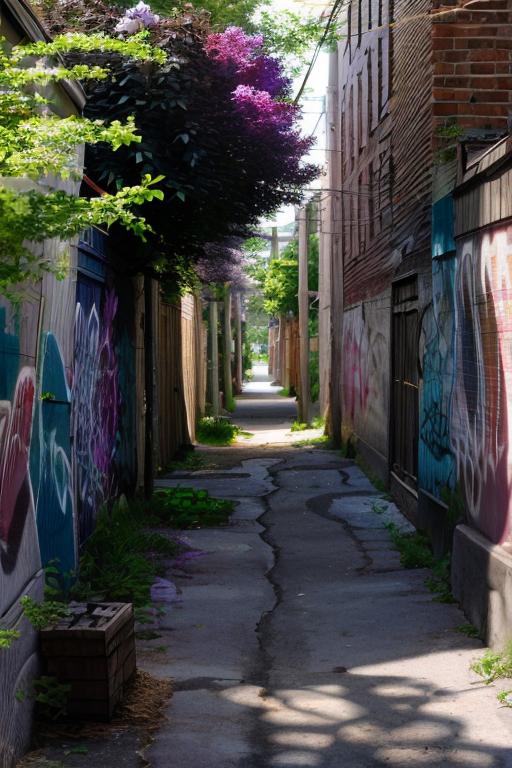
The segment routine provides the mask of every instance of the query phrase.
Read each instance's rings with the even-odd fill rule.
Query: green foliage
[[[35,629],[40,630],[57,623],[63,618],[69,614],[69,609],[65,604],[59,601],[46,601],[39,603],[29,596],[25,595],[20,601],[24,614]]]
[[[114,504],[110,510],[104,508],[99,513],[94,531],[87,541],[80,561],[79,580],[73,591],[75,596],[81,599],[90,599],[94,597],[114,601],[131,602],[137,607],[147,605],[150,601],[150,588],[158,572],[158,556],[176,554],[178,545],[163,535],[145,530],[148,522],[144,505],[135,501],[130,504],[123,498]]]
[[[167,525],[173,528],[186,529],[194,529],[212,526],[226,525],[233,511],[234,505],[232,501],[212,498],[206,490],[198,490],[179,486],[174,488],[156,490],[150,502],[150,513],[159,523]]]
[[[208,463],[204,455],[196,451],[188,451],[184,459],[176,460],[170,463],[170,465],[166,468],[165,473],[179,471],[195,471],[206,468]]]
[[[262,265],[258,276],[262,285],[264,301],[263,305],[265,310],[269,315],[276,316],[290,312],[298,314],[298,240],[293,240],[286,247],[279,258],[273,260],[267,265]],[[308,283],[310,292],[318,290],[318,235],[311,235],[309,240],[308,263]]]
[[[459,625],[454,629],[458,632],[470,638],[479,638],[480,635],[478,629],[473,625],[469,623]]]
[[[389,522],[386,526],[390,534],[394,547],[400,554],[400,561],[402,566],[407,569],[424,568],[432,568],[434,562],[434,558],[430,546],[429,541],[425,534],[418,532],[404,534],[400,530],[394,523]]]
[[[61,190],[48,193],[34,182],[50,175],[64,180],[81,178],[78,150],[83,143],[109,145],[113,152],[124,145],[142,141],[131,117],[124,121],[114,120],[109,124],[74,116],[62,118],[51,111],[50,99],[36,91],[42,86],[55,85],[64,80],[102,79],[108,75],[104,68],[80,64],[70,67],[46,65],[42,63],[70,51],[104,52],[111,51],[145,62],[164,61],[164,52],[150,46],[139,36],[126,41],[98,35],[63,35],[52,41],[14,46],[10,52],[0,51],[0,177],[17,179],[9,189],[5,183],[0,190],[0,293],[15,298],[14,286],[31,279],[39,279],[46,270],[52,272],[58,277],[63,277],[67,267],[65,250],[54,263],[41,255],[41,249],[27,247],[27,238],[34,244],[53,238],[65,241],[90,225],[99,224],[109,226],[116,221],[142,238],[149,229],[145,220],[133,212],[133,207],[149,200],[162,198],[163,192],[151,188],[158,180],[146,175],[141,183],[98,198],[78,198]],[[37,57],[37,66],[26,66],[27,58]]]
[[[291,432],[297,432],[304,431],[310,428],[308,424],[306,423],[301,422],[297,421],[294,421],[291,426]]]
[[[8,629],[0,629],[0,650],[5,649],[9,649],[14,641],[20,637],[20,632],[16,630]]]
[[[196,9],[207,11],[210,15],[212,29],[220,31],[231,25],[240,26],[247,30],[252,30],[254,25],[253,16],[257,9],[263,5],[268,4],[268,0],[201,0],[193,4]],[[172,16],[178,13],[186,12],[190,5],[186,0],[153,0],[150,4],[153,11],[164,16]],[[112,5],[124,9],[135,6],[134,0],[113,0]]]
[[[299,448],[306,447],[317,447],[331,450],[332,446],[330,437],[326,435],[321,436],[293,442],[291,446]]]
[[[47,719],[56,720],[63,716],[67,713],[67,704],[68,696],[71,690],[71,684],[62,684],[55,677],[49,676],[41,676],[33,681],[34,698],[37,703],[40,714]]]
[[[496,652],[488,649],[483,656],[471,664],[471,670],[483,678],[485,684],[490,684],[498,679],[507,678],[512,678],[512,643],[509,643],[505,649],[501,652]]]
[[[196,436],[199,443],[211,445],[224,446],[230,445],[236,438],[240,431],[239,427],[235,425],[228,419],[223,417],[205,416],[198,420]]]
[[[294,387],[292,385],[292,387],[280,389],[277,393],[280,396],[288,398],[290,397],[295,398],[296,396],[296,392]]]
[[[437,602],[451,604],[457,602],[452,594],[451,590],[450,567],[452,562],[449,554],[444,557],[435,561],[432,566],[432,576],[426,579],[425,583],[427,587],[435,596],[433,599]]]
[[[497,699],[503,706],[508,707],[512,707],[512,690],[508,690],[497,693]]]
[[[323,37],[326,23],[326,19],[312,14],[306,16],[290,10],[281,10],[277,12],[274,8],[273,12],[263,11],[258,22],[258,31],[264,35],[265,41],[264,45],[266,52],[272,55],[278,55],[283,57],[291,74],[298,75],[310,58],[313,50]],[[340,36],[339,32],[334,25],[328,32],[324,45],[325,49],[334,48]]]

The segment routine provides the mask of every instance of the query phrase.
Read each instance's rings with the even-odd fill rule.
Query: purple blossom
[[[119,34],[125,34],[130,35],[138,32],[145,28],[152,28],[156,26],[160,20],[160,17],[152,12],[149,5],[140,0],[133,8],[127,10],[124,15],[115,27],[115,31]]]
[[[251,86],[258,90],[267,91],[272,97],[287,95],[290,91],[291,85],[291,81],[283,72],[281,63],[276,59],[272,57],[263,55],[255,58],[239,74],[241,82],[245,85]]]
[[[238,70],[247,66],[261,50],[264,40],[263,35],[249,35],[240,28],[235,26],[231,26],[221,33],[215,33],[208,36],[205,46],[205,50],[208,56],[213,60],[227,64],[234,65]]]
[[[203,283],[222,283],[229,282],[234,285],[241,286],[244,282],[244,253],[234,246],[231,239],[220,243],[207,243],[204,248],[204,254],[198,261],[196,265],[196,272]]]
[[[237,109],[247,121],[248,125],[254,130],[273,128],[285,133],[291,129],[298,115],[298,108],[294,105],[287,102],[275,101],[268,91],[260,90],[248,85],[239,85],[234,91],[232,97]]]

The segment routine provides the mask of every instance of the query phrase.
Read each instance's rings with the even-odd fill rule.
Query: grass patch
[[[509,643],[503,652],[496,652],[488,649],[481,658],[474,661],[471,665],[470,669],[483,678],[483,682],[488,685],[499,679],[503,679],[512,678],[512,643]]]
[[[512,690],[507,690],[501,692],[497,694],[497,699],[502,706],[508,707],[512,707]]]
[[[79,580],[72,590],[74,596],[80,599],[89,600],[96,597],[107,600],[133,603],[134,607],[141,607],[150,604],[150,588],[160,570],[160,560],[163,555],[171,556],[177,553],[178,547],[176,543],[163,535],[145,530],[150,523],[145,514],[144,503],[138,502],[128,503],[124,498],[113,505],[110,510],[104,509],[99,513],[94,531],[87,541],[80,561]]]
[[[330,437],[326,435],[321,436],[302,440],[292,442],[292,447],[320,447],[328,450],[332,449],[332,442]]]
[[[288,388],[283,388],[281,389],[276,393],[280,396],[290,398],[294,398],[296,397],[296,393],[295,388],[292,387]]]
[[[192,488],[176,487],[177,488],[161,489],[155,491],[151,503],[151,514],[154,521],[174,528],[185,529],[193,529],[222,526],[227,524],[234,508],[233,501],[211,498],[207,490],[196,490]]]
[[[477,628],[473,625],[469,623],[465,623],[467,624],[462,624],[457,626],[454,630],[470,638],[479,638],[479,632]]]
[[[416,532],[404,534],[399,529],[394,523],[390,522],[385,526],[389,532],[395,549],[400,553],[400,563],[405,569],[430,568],[434,565],[434,558],[429,543],[428,538],[421,532]]]
[[[297,432],[304,431],[310,428],[310,426],[306,423],[301,422],[297,421],[294,421],[291,426],[290,431],[293,432]]]
[[[196,436],[199,443],[218,446],[227,446],[232,444],[240,432],[240,428],[232,423],[228,418],[222,417],[207,416],[200,419],[197,426]]]
[[[171,462],[165,472],[160,473],[165,474],[176,471],[197,471],[208,467],[208,463],[206,457],[202,454],[196,451],[189,451],[183,460],[178,460]]]

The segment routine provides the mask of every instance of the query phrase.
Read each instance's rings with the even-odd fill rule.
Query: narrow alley
[[[428,570],[403,570],[384,524],[391,521],[404,530],[411,527],[393,504],[377,492],[354,462],[341,459],[337,452],[284,445],[294,410],[293,400],[280,398],[268,383],[257,378],[238,402],[235,419],[256,434],[249,446],[211,450],[222,469],[194,472],[193,484],[238,502],[232,525],[226,528],[188,532],[193,547],[208,554],[196,560],[179,584],[183,600],[179,609],[169,611],[159,631],[167,638],[168,655],[146,667],[158,677],[173,676],[174,692],[165,723],[144,755],[153,768],[270,768],[274,766],[334,768],[370,768],[378,766],[512,766],[510,713],[497,705],[495,687],[485,687],[468,668],[481,649],[481,643],[456,631],[466,620],[455,605],[436,603],[425,585]],[[181,473],[159,481],[166,486],[185,482]],[[273,437],[282,444],[260,448]]]

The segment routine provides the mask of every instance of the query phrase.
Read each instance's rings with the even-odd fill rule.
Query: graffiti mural
[[[510,439],[509,409],[512,397],[512,227],[501,227],[463,242],[458,248],[455,292],[456,296],[455,379],[451,418],[451,446],[456,462],[458,479],[464,496],[467,510],[472,523],[493,542],[499,543],[508,538],[511,526],[512,501],[511,494],[511,471],[508,447]]]
[[[77,487],[79,538],[82,543],[92,531],[96,515],[100,507],[123,491],[129,491],[133,484],[135,473],[135,429],[134,408],[135,386],[134,354],[129,330],[129,323],[123,316],[118,295],[97,281],[80,278],[78,285],[78,299],[75,318],[75,355],[73,375],[72,410],[75,472]]]
[[[70,427],[70,392],[66,379],[65,367],[57,340],[51,332],[44,332],[42,338],[40,355],[38,400],[34,418],[30,468],[36,513],[36,518],[42,562],[46,564],[56,559],[62,572],[73,570],[76,564],[74,522],[74,501],[72,481]]]
[[[456,261],[454,257],[433,260],[432,305],[424,318],[422,326],[423,368],[420,408],[419,453],[419,487],[440,499],[444,488],[454,489],[456,483],[454,458],[451,450],[450,429],[450,418],[455,377],[454,356],[455,330],[455,275]]]
[[[369,302],[345,313],[344,318],[343,363],[343,383],[344,419],[353,431],[362,439],[372,445],[384,456],[387,452],[387,414],[389,393],[389,312],[385,309],[390,300]]]

